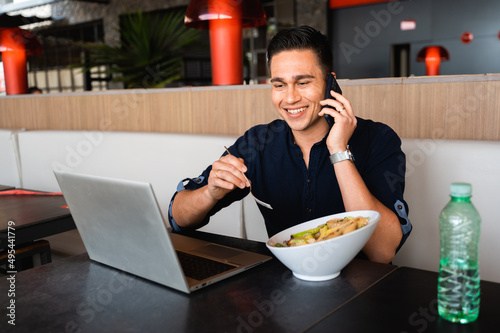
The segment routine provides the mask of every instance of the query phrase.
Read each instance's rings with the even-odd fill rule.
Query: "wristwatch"
[[[334,164],[338,162],[346,160],[351,160],[349,161],[354,162],[354,157],[351,152],[349,148],[349,146],[348,144],[345,151],[335,153],[331,155],[330,156],[331,163]]]

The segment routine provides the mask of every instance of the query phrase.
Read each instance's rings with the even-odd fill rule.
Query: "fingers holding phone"
[[[324,106],[318,116],[329,116],[333,118],[334,123],[327,140],[327,144],[330,150],[346,149],[345,148],[357,125],[357,120],[354,114],[351,104],[348,99],[344,97],[333,72],[328,77],[326,93],[326,99],[319,103]]]

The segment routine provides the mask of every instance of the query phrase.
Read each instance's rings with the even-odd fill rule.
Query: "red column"
[[[24,94],[28,92],[27,64],[26,51],[6,51],[2,53],[6,91],[6,95],[19,94]]]
[[[16,94],[23,94],[28,92],[27,63],[27,57],[26,50],[23,43],[15,39],[20,37],[17,32],[19,28],[8,29],[4,28],[0,30],[0,39],[3,51],[2,56],[4,71],[6,91],[7,95]]]
[[[240,19],[217,19],[209,21],[209,27],[211,54],[213,85],[230,85],[243,83],[243,63],[242,30],[242,23]]]

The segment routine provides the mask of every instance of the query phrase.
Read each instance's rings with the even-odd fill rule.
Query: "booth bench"
[[[35,190],[55,192],[61,191],[53,174],[54,169],[148,182],[152,185],[164,217],[166,217],[170,200],[180,180],[198,175],[224,152],[224,146],[232,145],[237,137],[231,136],[137,132],[38,130],[31,131],[7,129],[0,129],[0,184]],[[412,139],[403,137],[403,150],[406,154],[406,179],[405,198],[409,205],[409,216],[414,228],[409,238],[394,260],[395,264],[436,271],[439,266],[439,232],[438,215],[449,199],[449,184],[455,181],[470,182],[473,187],[473,202],[482,217],[480,252],[480,273],[482,279],[500,282],[500,266],[496,257],[500,250],[500,225],[497,221],[500,211],[500,142],[492,141]],[[252,197],[248,195],[244,200],[234,203],[214,216],[209,224],[200,230],[209,232],[261,241],[268,239],[263,220]],[[86,251],[76,230],[48,237],[52,250],[60,254],[73,255]]]

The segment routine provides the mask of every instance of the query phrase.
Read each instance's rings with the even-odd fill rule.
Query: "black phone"
[[[342,91],[340,87],[337,82],[333,73],[330,73],[328,77],[326,90],[325,99],[335,99],[331,94],[331,90],[332,90],[342,95]],[[328,119],[334,120],[333,117],[329,116],[330,115],[325,115],[325,118]],[[326,107],[334,109],[332,106],[327,105],[324,107]]]
[[[331,94],[331,90],[332,90],[340,94],[342,94],[342,91],[335,78],[335,75],[332,73],[330,73],[328,77],[327,83],[327,87],[326,92],[325,99],[335,99]]]

